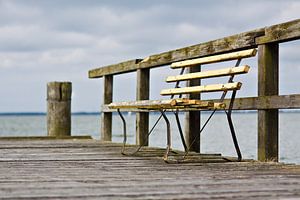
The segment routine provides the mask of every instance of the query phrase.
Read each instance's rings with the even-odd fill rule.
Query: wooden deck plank
[[[157,155],[164,152],[164,149],[152,148],[144,148],[146,154],[155,156],[138,157],[120,155],[121,144],[103,143],[93,140],[43,140],[39,141],[7,140],[0,140],[0,199],[125,199],[214,199],[255,199],[300,198],[300,166],[271,163],[250,162],[202,163],[167,164]]]

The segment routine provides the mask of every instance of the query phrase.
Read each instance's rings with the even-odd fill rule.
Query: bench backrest
[[[251,50],[246,50],[218,55],[200,58],[188,60],[177,62],[171,64],[171,68],[175,69],[180,68],[192,67],[201,65],[214,63],[227,61],[234,60],[241,60],[242,58],[246,58],[255,56],[257,51],[256,49],[249,49]],[[187,81],[195,79],[204,79],[216,77],[227,76],[231,76],[248,73],[250,67],[247,65],[242,66],[238,66],[239,62],[238,61],[236,66],[223,69],[212,70],[200,72],[197,72],[167,77],[166,82],[174,82]],[[177,88],[163,89],[160,94],[163,95],[178,95],[196,93],[212,92],[216,92],[232,90],[240,90],[242,83],[238,82],[233,82],[231,77],[227,83],[215,84],[185,87],[181,88]]]

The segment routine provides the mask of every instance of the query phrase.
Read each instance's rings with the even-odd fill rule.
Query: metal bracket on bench
[[[230,104],[227,110],[225,108],[224,110],[226,114],[234,145],[235,148],[237,153],[238,158],[238,162],[242,160],[242,156],[240,150],[235,132],[234,127],[231,116],[232,112],[233,105],[237,91],[233,89],[231,97]],[[186,145],[177,110],[174,112],[178,128],[180,135],[185,151],[185,155],[183,157],[183,161],[188,154],[190,149],[190,148],[193,144],[198,138],[216,111],[218,109],[214,109],[202,127],[199,131],[199,135],[197,135],[189,146],[188,148],[187,145]],[[170,123],[166,115],[165,110],[161,109],[159,110],[161,114],[150,131],[146,136],[147,138],[150,135],[162,117],[165,120],[167,128],[167,145],[166,150],[164,156],[164,161],[169,162],[168,157],[169,153],[171,150],[171,132]],[[129,155],[125,153],[125,149],[127,137],[126,132],[126,122],[122,114],[118,108],[117,110],[122,120],[123,124],[123,132],[124,136],[122,152],[123,155]],[[225,90],[222,95],[219,102],[223,102],[228,91],[226,90]],[[131,155],[135,154],[136,153],[142,148],[143,144],[141,144],[137,149],[136,151],[130,154]],[[231,75],[228,81],[228,83],[234,82],[233,81],[234,75]],[[236,63],[235,67],[238,67],[242,59],[238,59]],[[176,88],[180,87],[179,86],[179,82],[181,81],[177,81],[175,87]],[[183,67],[180,73],[181,75],[185,71]],[[174,96],[175,95],[171,95],[171,100]],[[181,94],[179,97],[181,98]]]
[[[236,151],[238,157],[238,161],[241,161],[242,159],[242,155],[240,150],[235,132],[234,127],[231,116],[233,105],[237,91],[233,89],[228,111],[224,110],[227,116],[228,123],[230,128],[231,134]],[[190,148],[198,138],[199,137],[206,126],[216,111],[218,109],[214,109],[202,127],[199,132],[199,135],[197,135],[187,149],[185,154],[183,158],[184,158],[188,155]],[[228,91],[224,91],[220,99],[221,102],[223,102]],[[238,67],[240,65],[242,58],[238,59],[235,65],[235,67]],[[228,81],[228,83],[233,82],[234,75],[231,75]]]
[[[179,115],[178,117],[178,112],[177,109],[174,113],[177,124],[178,129],[180,134],[181,140],[185,151],[187,151],[187,147],[183,133],[182,128],[180,122]]]
[[[168,155],[171,149],[171,136],[170,123],[164,111],[162,110],[160,110],[161,113],[166,123],[167,127],[167,146],[166,151],[164,155],[164,161],[168,161]]]
[[[170,123],[166,115],[164,110],[160,110],[161,114],[161,116],[159,119],[162,117],[163,117],[166,123],[167,127],[167,146],[166,151],[164,155],[164,160],[167,161],[168,159],[168,155],[171,150],[171,132]],[[123,135],[124,137],[123,142],[123,146],[121,152],[122,155],[133,155],[139,151],[143,145],[143,144],[140,145],[137,149],[137,150],[132,153],[128,154],[129,153],[125,153],[125,150],[127,138],[126,123],[126,121],[124,117],[120,111],[120,109],[117,109],[117,111],[122,121],[123,127]],[[150,131],[147,136],[149,136],[152,132],[155,126],[154,126]],[[157,122],[158,124],[158,121]]]
[[[227,116],[228,123],[230,128],[232,138],[236,151],[236,152],[238,156],[238,161],[241,161],[242,159],[241,151],[240,150],[237,139],[235,132],[234,126],[232,121],[232,117],[231,117],[233,105],[235,98],[236,94],[236,90],[235,89],[232,93],[232,94],[229,106],[228,111],[225,110],[225,112]]]
[[[122,155],[126,155],[125,153],[125,149],[127,138],[126,126],[126,122],[125,119],[120,111],[120,109],[117,109],[117,111],[122,121],[123,125],[123,146],[121,152]]]

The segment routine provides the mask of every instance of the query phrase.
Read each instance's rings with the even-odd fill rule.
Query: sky
[[[144,58],[150,55],[207,41],[255,29],[300,18],[300,1],[295,0],[271,1],[254,0],[250,1],[192,0],[153,0],[149,1],[133,0],[100,0],[96,1],[86,0],[82,1],[70,0],[0,0],[0,112],[46,112],[46,83],[53,81],[71,81],[73,85],[72,112],[84,111],[89,112],[99,111],[102,102],[103,84],[103,79],[88,79],[88,70],[103,66],[137,58]],[[280,45],[281,71],[285,72],[280,74],[280,93],[300,93],[300,88],[294,87],[300,74],[300,42],[290,42]],[[114,82],[114,100],[135,99],[135,73],[123,75],[117,76]],[[156,98],[159,91],[164,85],[160,84],[166,75],[167,71],[154,69],[151,73],[151,98]],[[255,73],[246,80],[249,89],[241,95],[250,96],[256,95]]]

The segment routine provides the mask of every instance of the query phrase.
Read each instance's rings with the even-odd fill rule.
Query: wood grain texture
[[[103,66],[89,71],[89,78],[98,78],[111,74],[111,75],[125,73],[134,71],[138,69],[145,68],[150,68],[162,66],[170,64],[174,62],[197,58],[241,50],[252,48],[256,48],[260,44],[276,42],[283,42],[288,41],[295,40],[300,38],[300,19],[295,20],[263,28],[256,29],[251,31],[245,32],[211,41],[190,46],[169,51],[152,55],[149,56],[143,59],[136,59],[107,66]]]
[[[212,70],[200,72],[189,73],[181,75],[173,76],[169,76],[166,78],[166,82],[187,81],[185,80],[200,79],[216,77],[233,75],[244,74],[249,72],[250,66],[246,65],[243,66],[226,68],[222,69]]]
[[[257,29],[255,30],[238,34],[211,41],[195,45],[174,50],[158,54],[152,55],[146,58],[139,63],[139,68],[145,68],[154,67],[171,64],[171,63],[179,61],[207,56],[225,53],[235,50],[241,50],[249,48],[256,48],[257,46],[254,39],[255,38],[264,34],[264,29]]]
[[[203,159],[193,163],[177,164],[167,164],[162,161],[163,149],[145,147],[137,156],[124,156],[120,155],[121,144],[103,143],[93,140],[74,140],[20,141],[0,140],[0,196],[3,200],[40,199],[38,200],[59,199],[91,200],[98,199],[257,199],[300,199],[300,167],[296,165],[286,165],[274,163],[246,162],[223,162],[219,154],[201,155]],[[193,155],[199,157],[199,153]]]
[[[279,45],[275,43],[271,43],[273,44],[259,45],[258,68],[258,96],[273,95],[278,95],[279,89]],[[269,110],[259,110],[258,113],[258,159],[261,161],[278,161],[278,153],[279,125],[279,120],[278,109]]]
[[[174,62],[190,59],[213,55],[225,53],[229,52],[234,50],[235,51],[252,48],[256,48],[257,46],[255,42],[256,37],[264,35],[264,29],[260,28],[251,31],[238,34],[207,42],[194,45],[161,53],[157,54],[151,55],[143,59],[136,59],[107,66],[103,66],[89,71],[89,78],[99,78],[105,75],[113,75],[135,71],[138,69],[151,68],[162,66],[170,64]]]
[[[275,43],[285,42],[298,39],[300,38],[300,19],[296,19],[298,20],[295,20],[280,24],[278,24],[268,27],[265,28],[265,35],[260,37],[256,38],[256,44],[264,44],[268,43],[277,42]]]
[[[211,92],[215,92],[229,90],[239,90],[242,84],[243,83],[237,82],[235,83],[217,84],[206,85],[196,86],[187,87],[181,88],[163,89],[160,93],[162,95],[172,95],[183,94],[198,93]]]
[[[251,57],[255,56],[257,51],[256,49],[247,49],[249,50],[245,50],[236,52],[227,53],[218,55],[210,56],[194,59],[186,60],[178,62],[175,62],[171,64],[171,68],[176,69],[174,68],[191,67],[199,65],[215,63],[220,62],[233,60]]]
[[[72,83],[70,82],[49,82],[47,85],[47,135],[50,136],[70,136],[71,134],[71,103],[72,87]]]
[[[148,146],[149,142],[148,140],[149,124],[149,114],[147,113],[136,113],[136,144],[139,145]],[[145,100],[149,99],[150,87],[150,69],[138,69],[137,72],[137,85],[136,100]]]
[[[134,59],[132,60],[131,60],[119,63],[101,67],[95,69],[89,70],[88,74],[89,78],[100,78],[106,75],[113,75],[135,71],[138,69],[138,65],[137,64],[142,60],[140,59]]]
[[[234,104],[233,109],[236,110],[252,110],[273,109],[299,109],[300,107],[300,94],[292,94],[290,95],[281,95],[277,96],[277,95],[253,97],[240,98],[236,98]],[[110,105],[103,105],[102,108],[102,112],[115,112],[116,110],[107,107]],[[145,112],[149,112],[146,110],[141,110],[126,108],[122,108],[123,111],[132,111]],[[230,100],[231,99],[225,99],[224,102],[226,106],[227,109],[229,104]],[[220,100],[218,99],[214,100],[211,101],[217,102]],[[190,109],[183,109],[185,110],[189,110],[193,108],[188,108]]]
[[[112,113],[102,113],[101,116],[101,140],[106,141],[111,141],[112,139]],[[104,104],[108,104],[112,102],[113,98],[113,76],[111,75],[108,75],[104,76],[103,98],[103,102]]]
[[[184,120],[184,131],[185,139],[187,147],[193,151],[198,152],[200,153],[201,139],[199,132],[199,131],[201,127],[201,115],[200,110],[195,110],[197,111],[189,111],[185,113]],[[186,82],[186,86],[189,87],[196,87],[201,85],[201,79],[193,79]],[[186,74],[201,73],[201,65],[198,65],[193,67],[186,70]],[[188,94],[187,96],[192,99],[201,99],[201,94],[199,93],[191,93],[193,94]]]
[[[194,108],[206,108],[210,107],[210,108],[214,107],[214,103],[211,101],[190,100],[188,99],[184,100],[180,99],[166,99],[168,100],[162,99],[164,100],[148,100],[132,101],[126,102],[128,101],[122,102],[114,102],[108,105],[109,110],[110,109],[121,109],[123,112],[125,108],[126,109],[134,108],[139,109],[146,109],[153,110],[178,108],[179,110],[181,107],[188,106],[186,107],[194,106]]]

